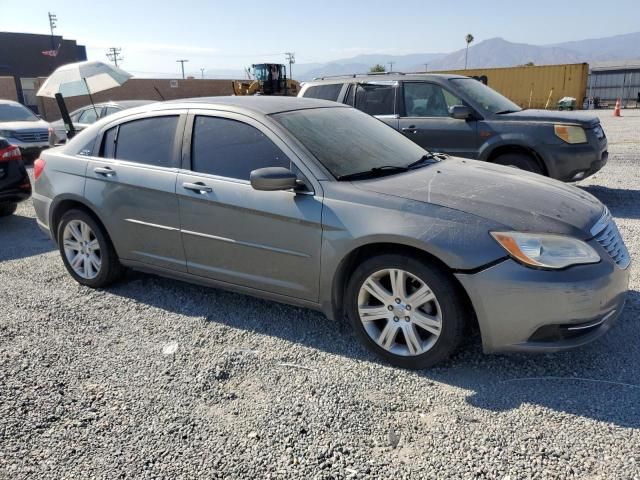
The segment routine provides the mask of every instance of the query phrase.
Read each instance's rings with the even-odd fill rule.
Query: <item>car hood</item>
[[[16,131],[23,130],[44,129],[48,129],[49,125],[46,121],[42,120],[36,121],[24,121],[4,122],[0,122],[0,130],[5,130]]]
[[[368,180],[352,182],[358,188],[369,191],[437,205],[469,213],[503,225],[510,230],[563,234],[583,239],[591,238],[590,229],[603,214],[604,207],[596,198],[580,189],[539,175],[516,169],[473,160],[459,159],[453,157],[438,163],[404,173]]]
[[[586,128],[591,128],[600,122],[598,117],[590,114],[562,111],[564,112],[533,109],[528,109],[515,112],[497,115],[495,118],[512,121],[529,121],[572,124],[578,124]]]

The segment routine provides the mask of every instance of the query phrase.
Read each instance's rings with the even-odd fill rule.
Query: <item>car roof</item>
[[[0,104],[7,105],[19,105],[24,106],[18,102],[10,100],[4,99],[0,99]]]
[[[224,96],[222,97],[207,97],[183,99],[156,103],[151,107],[154,109],[161,109],[165,108],[169,105],[174,106],[182,106],[185,108],[217,108],[227,109],[230,107],[265,115],[273,114],[282,112],[317,108],[338,107],[346,107],[331,101],[305,98],[278,96]]]
[[[469,78],[461,75],[451,74],[421,73],[411,73],[407,74],[394,72],[389,73],[371,74],[355,74],[328,76],[315,78],[311,81],[305,82],[305,84],[324,83],[341,83],[363,81],[380,81],[421,80],[446,80],[458,78]]]

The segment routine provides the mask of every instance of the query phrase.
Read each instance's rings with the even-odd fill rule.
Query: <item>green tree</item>
[[[377,73],[386,72],[386,68],[382,65],[380,64],[376,64],[370,68],[370,72],[373,73]]]

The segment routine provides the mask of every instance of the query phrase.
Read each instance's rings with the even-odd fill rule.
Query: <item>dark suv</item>
[[[563,112],[540,110],[525,110],[477,80],[465,76],[436,74],[394,74],[356,75],[324,78],[305,83],[299,96],[336,101],[353,106],[382,120],[428,150],[505,165],[513,166],[564,181],[578,181],[598,171],[606,164],[608,156],[606,137],[597,117],[580,112]]]

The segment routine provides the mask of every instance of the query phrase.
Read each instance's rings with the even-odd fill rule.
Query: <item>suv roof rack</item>
[[[321,80],[335,78],[355,78],[363,76],[389,75],[405,75],[405,73],[403,72],[389,71],[391,72],[380,72],[358,73],[350,74],[330,75],[321,77],[317,77],[313,78],[313,81],[317,80]]]

